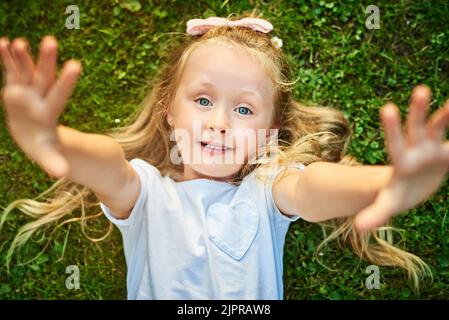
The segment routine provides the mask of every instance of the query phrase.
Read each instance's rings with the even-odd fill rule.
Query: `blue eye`
[[[236,109],[238,110],[238,112],[243,115],[253,114],[252,113],[252,112],[249,108],[245,107],[240,107]]]
[[[204,106],[208,106],[208,102],[209,100],[205,98],[199,98],[194,101],[202,101],[204,102],[204,100],[206,104],[205,104],[201,102],[200,103],[200,105]]]
[[[253,114],[253,113],[249,108],[245,107],[239,107],[235,109],[238,113],[242,115],[246,115]],[[205,107],[209,105],[209,99],[201,97],[193,101],[195,101],[195,102],[199,101],[199,103],[201,106],[205,106]]]

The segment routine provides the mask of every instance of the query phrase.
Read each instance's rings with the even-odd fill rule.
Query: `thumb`
[[[360,232],[367,232],[372,230],[386,223],[388,219],[396,213],[395,204],[397,203],[393,197],[393,193],[386,190],[382,190],[378,195],[372,204],[367,207],[358,213],[355,219],[354,224],[356,229]]]

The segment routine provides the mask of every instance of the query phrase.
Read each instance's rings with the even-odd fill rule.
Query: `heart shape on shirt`
[[[239,201],[231,205],[218,202],[211,205],[208,209],[206,215],[206,221],[209,234],[209,238],[216,246],[236,260],[241,260],[251,245],[256,235],[259,224],[259,213],[250,202],[243,201]]]

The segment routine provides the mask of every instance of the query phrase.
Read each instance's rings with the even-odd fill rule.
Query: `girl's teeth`
[[[227,149],[225,147],[221,147],[209,145],[206,145],[206,149],[207,148],[215,150],[223,150]]]

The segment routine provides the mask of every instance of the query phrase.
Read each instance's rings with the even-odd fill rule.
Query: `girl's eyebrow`
[[[262,102],[263,100],[260,95],[260,94],[254,91],[247,89],[240,89],[239,91],[244,94],[253,96],[259,100],[259,102]],[[215,89],[215,87],[213,83],[206,81],[202,81],[198,82],[194,82],[191,86],[193,88],[197,87],[195,86],[200,86],[211,87]]]

